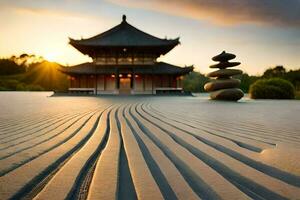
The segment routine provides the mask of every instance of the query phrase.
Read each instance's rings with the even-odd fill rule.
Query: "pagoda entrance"
[[[119,94],[130,94],[131,92],[131,78],[127,77],[121,78],[120,76],[119,81],[120,85],[119,86]]]

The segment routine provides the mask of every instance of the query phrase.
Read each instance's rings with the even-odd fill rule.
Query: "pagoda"
[[[193,66],[187,67],[180,67],[163,62],[158,62],[157,58],[167,53],[180,43],[179,38],[173,39],[161,39],[144,32],[127,23],[125,14],[123,17],[122,22],[118,25],[105,32],[90,38],[77,40],[70,38],[70,44],[80,52],[91,57],[94,61],[68,67],[62,67],[60,70],[69,76],[70,83],[69,92],[96,94],[150,94],[173,93],[182,93],[182,79],[183,75],[187,74],[193,70]]]

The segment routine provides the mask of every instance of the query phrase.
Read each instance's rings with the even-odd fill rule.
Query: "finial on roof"
[[[126,15],[123,15],[122,18],[123,22],[127,21],[126,20]]]

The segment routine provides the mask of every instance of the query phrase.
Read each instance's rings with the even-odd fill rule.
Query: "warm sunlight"
[[[51,51],[52,52],[49,52],[42,56],[47,60],[53,62],[57,61],[59,56],[59,53]]]
[[[191,200],[206,199],[218,200],[236,199],[240,200],[257,199],[273,200],[300,199],[300,53],[300,0],[167,0],[0,0],[0,200],[17,199],[51,200],[55,199],[94,200],[187,199]]]

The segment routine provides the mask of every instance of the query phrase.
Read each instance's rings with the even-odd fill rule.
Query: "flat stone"
[[[241,64],[240,62],[221,62],[217,64],[215,64],[210,66],[210,68],[216,68],[225,69],[225,68],[237,66]]]
[[[204,85],[204,87],[205,91],[210,92],[222,89],[232,88],[236,88],[239,87],[241,81],[237,79],[226,79],[222,80],[215,80]]]
[[[216,100],[220,100],[233,101],[237,101],[243,97],[244,95],[243,91],[237,88],[232,88],[230,89],[224,89],[212,92],[210,95],[211,99]]]
[[[212,72],[209,73],[205,76],[210,77],[228,77],[244,73],[241,71],[243,70],[235,69],[222,69]]]
[[[237,56],[235,55],[230,53],[226,53],[224,50],[222,53],[212,58],[213,61],[217,61],[222,62],[230,60],[235,58]]]

